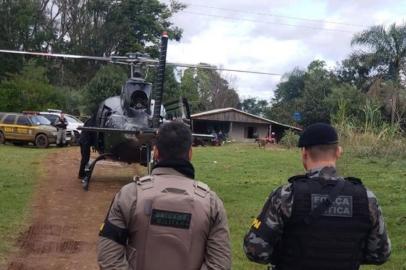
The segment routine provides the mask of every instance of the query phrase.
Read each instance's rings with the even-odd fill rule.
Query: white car
[[[68,123],[68,124],[66,132],[66,140],[72,144],[77,143],[78,140],[81,132],[78,128],[83,126],[84,124],[82,121],[75,117],[71,115],[65,113],[64,115]],[[39,114],[47,118],[52,124],[55,123],[56,119],[60,116],[61,112],[60,110],[54,110],[48,109],[48,111],[43,112],[39,112]]]

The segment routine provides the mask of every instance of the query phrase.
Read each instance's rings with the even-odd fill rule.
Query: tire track
[[[89,192],[84,192],[77,177],[77,170],[80,159],[79,149],[75,147],[70,147],[48,155],[42,164],[45,174],[39,181],[31,207],[32,211],[32,220],[26,231],[21,234],[16,244],[18,250],[10,255],[7,266],[7,270],[40,270],[85,269],[89,270],[98,269],[96,261],[96,245],[99,227],[104,218],[112,198],[121,186],[131,181],[132,177],[137,171],[135,166],[119,165],[108,163],[97,165],[93,177]]]

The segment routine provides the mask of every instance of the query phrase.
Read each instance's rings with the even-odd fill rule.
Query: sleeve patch
[[[256,229],[258,230],[262,222],[256,218],[255,218],[252,223],[251,226]]]
[[[104,224],[101,225],[100,230],[99,236],[101,236],[109,239],[116,242],[117,243],[124,246],[127,244],[128,233],[127,229],[124,229],[117,226],[111,223],[107,220],[106,220]]]

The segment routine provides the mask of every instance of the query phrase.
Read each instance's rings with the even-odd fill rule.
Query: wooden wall
[[[257,135],[261,138],[266,137],[268,134],[269,124],[258,124],[240,123],[234,122],[230,131],[229,136],[232,139],[238,141],[255,140],[253,139],[246,138],[246,128],[251,127],[255,127]]]
[[[192,119],[199,120],[220,121],[233,122],[252,123],[265,124],[269,124],[269,122],[238,112],[234,111],[227,111],[225,112],[214,113],[212,114],[192,117],[194,118]]]

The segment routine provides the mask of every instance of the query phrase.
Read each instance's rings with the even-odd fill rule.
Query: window
[[[4,119],[3,123],[6,124],[14,124],[14,123],[16,116],[14,115],[9,115]]]
[[[47,114],[40,114],[43,116],[48,119],[51,123],[53,123],[57,120],[58,116],[57,115]]]
[[[34,125],[51,125],[51,123],[48,119],[43,116],[39,115],[36,115],[31,117],[31,120]]]
[[[70,115],[65,115],[65,117],[69,123],[77,123],[82,124],[84,123],[75,117]]]
[[[17,125],[31,125],[31,124],[29,120],[26,116],[22,116],[18,117],[17,121]]]
[[[4,117],[4,113],[0,113],[0,123],[2,119]]]

